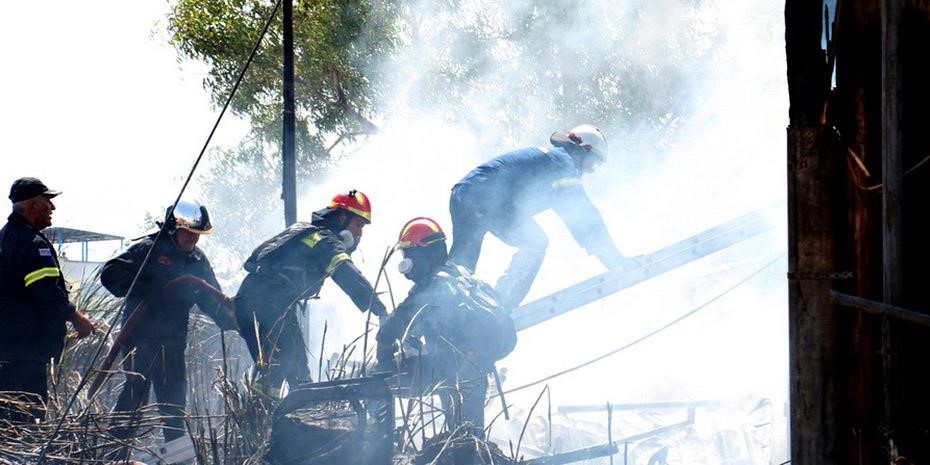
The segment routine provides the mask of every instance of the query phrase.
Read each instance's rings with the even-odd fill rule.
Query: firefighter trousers
[[[258,292],[240,292],[236,298],[236,312],[240,332],[261,375],[263,385],[277,390],[286,379],[291,390],[299,385],[311,381],[305,343],[301,333],[295,309],[284,304],[277,303],[266,294]]]
[[[466,267],[474,272],[480,255],[484,235],[489,232],[507,244],[518,249],[512,258],[508,268],[495,284],[495,290],[501,304],[506,308],[512,309],[518,306],[528,293],[542,264],[548,244],[548,239],[543,230],[532,217],[502,218],[482,214],[473,196],[468,194],[468,189],[457,188],[453,192],[450,202],[450,213],[452,218],[453,240],[450,257],[453,262]]]
[[[111,429],[111,434],[119,438],[128,438],[134,434],[135,425],[139,420],[139,409],[148,403],[150,391],[154,390],[160,413],[163,417],[164,428],[163,433],[166,442],[185,436],[184,410],[186,403],[187,382],[186,378],[185,343],[158,343],[155,338],[139,337],[129,341],[124,352],[123,368],[126,374],[126,380],[115,407],[114,411],[122,414]]]
[[[18,423],[29,423],[44,416],[44,404],[48,401],[47,380],[47,363],[29,360],[20,360],[4,361],[0,360],[0,393],[3,397],[0,401],[0,419],[5,419]]]

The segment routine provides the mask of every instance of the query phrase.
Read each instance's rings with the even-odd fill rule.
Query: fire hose
[[[143,300],[133,310],[123,324],[108,353],[101,365],[95,378],[88,391],[88,399],[93,398],[111,374],[110,369],[140,319],[147,314],[150,306]],[[162,289],[162,293],[170,293],[176,291],[178,287],[186,284],[206,293],[228,309],[232,310],[232,301],[223,293],[202,279],[191,275],[185,275],[174,279],[165,284]]]

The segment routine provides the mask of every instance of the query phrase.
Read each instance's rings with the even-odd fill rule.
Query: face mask
[[[346,250],[352,250],[355,245],[356,247],[356,240],[354,235],[348,230],[343,230],[339,232],[339,236]]]
[[[403,260],[398,263],[398,271],[405,276],[413,270],[414,265],[412,260],[408,258],[404,258]]]

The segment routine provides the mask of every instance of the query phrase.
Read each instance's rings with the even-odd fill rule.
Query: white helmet
[[[563,132],[559,131],[552,134],[550,141],[553,145],[561,147],[574,147],[581,148],[597,156],[602,162],[606,159],[608,148],[606,140],[601,130],[595,126],[590,124],[583,124],[573,128],[567,132]]]

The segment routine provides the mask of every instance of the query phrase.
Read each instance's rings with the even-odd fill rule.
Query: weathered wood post
[[[788,134],[789,298],[791,441],[792,465],[830,465],[839,463],[839,433],[836,420],[838,400],[836,377],[837,363],[837,342],[836,313],[829,296],[835,264],[835,249],[837,186],[841,174],[835,132],[820,121],[830,82],[830,70],[821,47],[823,3],[803,0],[787,0],[786,5],[786,48],[790,105]]]

